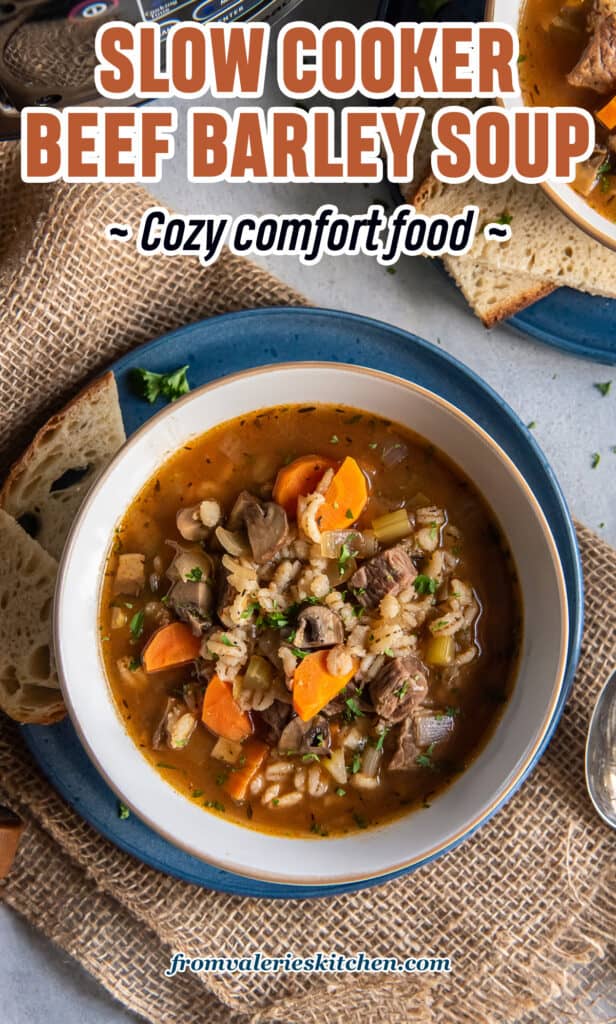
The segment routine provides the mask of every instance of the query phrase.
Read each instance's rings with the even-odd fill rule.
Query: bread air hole
[[[45,680],[49,678],[50,672],[50,647],[46,644],[39,647],[31,653],[29,661],[29,671],[35,680]]]

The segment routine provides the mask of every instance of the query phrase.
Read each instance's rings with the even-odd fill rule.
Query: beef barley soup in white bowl
[[[513,463],[482,429],[448,402],[402,379],[355,366],[304,363],[251,370],[201,388],[158,414],[130,439],[89,495],[66,547],[56,596],[55,643],[63,690],[74,725],[93,762],[120,798],[151,827],[187,852],[229,871],[288,884],[333,884],[379,876],[433,857],[477,828],[516,787],[544,741],[563,684],[568,634],[564,578],[554,541],[539,505]]]

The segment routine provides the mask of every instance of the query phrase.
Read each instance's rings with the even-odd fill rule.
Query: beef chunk
[[[264,737],[266,741],[270,746],[277,746],[281,736],[292,714],[292,706],[276,699],[273,704],[268,708],[259,713],[266,728]]]
[[[585,50],[578,63],[568,76],[568,81],[570,85],[591,89],[599,93],[605,93],[612,92],[616,86],[616,16],[612,15],[595,17],[593,30]]]
[[[408,551],[400,544],[374,557],[365,563],[355,572],[350,581],[350,586],[355,592],[358,602],[367,608],[376,608],[382,599],[389,594],[395,595],[412,584],[418,574]]]
[[[400,724],[396,739],[397,747],[389,762],[388,768],[392,771],[406,771],[413,770],[417,765],[417,758],[420,753],[415,741],[412,717],[408,717]]]
[[[399,657],[388,660],[379,674],[370,684],[370,694],[377,714],[383,719],[391,723],[398,723],[408,716],[411,710],[422,702],[428,690],[428,670],[417,657],[410,655],[404,658]]]

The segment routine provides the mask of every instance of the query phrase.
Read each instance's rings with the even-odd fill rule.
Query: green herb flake
[[[311,833],[324,837],[326,837],[329,835],[328,831],[325,827],[320,825],[316,820],[312,822],[310,829]]]
[[[338,444],[339,442],[339,437],[335,434],[331,436],[329,443],[332,444]]]
[[[505,211],[504,211],[497,220],[496,223],[500,225],[507,226],[511,224],[513,219],[512,215]]]
[[[140,667],[140,660],[133,658],[130,659],[128,667],[131,672],[137,671]]]
[[[594,452],[591,457],[591,467],[593,470],[597,468],[601,460],[600,453]]]
[[[388,266],[386,269],[387,273],[391,275],[396,275],[398,269],[394,266]]]
[[[337,562],[338,566],[339,575],[343,576],[346,570],[346,566],[349,560],[354,556],[347,542],[344,542],[341,547]]]
[[[338,787],[335,792],[338,797],[343,797],[346,795],[346,791],[343,787]]]
[[[389,731],[389,728],[384,728],[380,734],[376,743],[375,747],[378,752],[383,751],[384,741],[386,736]]]
[[[195,565],[186,576],[185,579],[186,582],[201,582],[203,577],[203,570],[199,567]]]
[[[392,648],[388,648],[384,650],[384,653],[387,657],[394,658],[395,656],[394,652]]]
[[[436,540],[438,533],[438,527],[436,522],[433,522],[430,526],[429,536],[431,540]]]
[[[425,21],[433,19],[438,12],[450,2],[450,0],[419,0],[418,7]]]
[[[345,717],[350,718],[350,720],[360,717],[365,717],[355,698],[351,697],[344,701],[349,712],[345,712]]]
[[[132,371],[130,379],[132,385],[138,396],[152,404],[161,396],[171,402],[188,393],[190,389],[187,377],[188,365],[165,374],[156,373],[140,368],[136,368]]]
[[[291,646],[290,649],[293,655],[300,660],[302,660],[308,656],[308,652],[302,650],[294,646]]]
[[[369,826],[365,818],[357,812],[353,812],[352,816],[355,823],[359,829],[365,829]]]
[[[118,817],[122,820],[128,819],[130,815],[130,811],[128,807],[122,802],[118,802]]]
[[[418,594],[424,595],[429,594],[434,595],[438,589],[439,585],[439,580],[423,574],[419,574],[414,581],[414,588]]]
[[[529,430],[533,430],[536,428],[537,424],[536,420],[531,420],[527,425],[527,429]]]
[[[606,397],[609,393],[611,388],[612,382],[611,380],[604,382],[598,382],[594,383],[593,387],[598,390],[602,397]]]
[[[409,681],[405,679],[405,681],[398,689],[394,691],[394,694],[400,702],[402,700],[408,691],[409,687]]]
[[[225,805],[219,801],[213,800],[205,800],[203,806],[207,807],[224,813],[226,810]]]
[[[527,55],[525,54],[520,54],[517,59],[517,63],[520,64],[524,63],[527,59]]]
[[[222,642],[225,646],[232,647],[236,646],[233,641],[231,641],[227,635],[223,634],[221,638]]]
[[[143,632],[144,624],[144,611],[142,610],[134,615],[130,621],[129,628],[133,638],[137,639],[140,638]]]
[[[373,450],[377,448],[378,447],[378,443],[376,442],[372,442],[368,444],[368,447]]]
[[[360,771],[361,763],[361,758],[360,754],[356,752],[354,755],[352,760],[351,771],[352,774],[356,774]]]
[[[319,755],[313,752],[310,752],[303,755],[301,759],[303,763],[316,762],[320,761]]]
[[[351,509],[350,508],[346,510],[345,517],[350,520],[352,520],[355,518],[353,513]]]
[[[197,790],[192,791],[191,796],[194,800],[202,796],[204,791],[199,789],[195,789]]]

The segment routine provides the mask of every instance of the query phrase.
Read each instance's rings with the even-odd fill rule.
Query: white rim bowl
[[[338,884],[381,876],[430,858],[475,830],[515,788],[533,760],[547,732],[563,685],[569,629],[565,582],[555,542],[539,504],[513,462],[477,424],[450,403],[419,386],[378,371],[343,364],[297,363],[248,370],[202,387],[153,417],[128,441],[92,489],[74,525],[60,566],[54,612],[54,642],[62,689],[72,721],[89,756],[112,789],[148,825],[183,850],[218,867],[250,877],[292,885]],[[482,752],[460,778],[432,802],[430,809],[417,811],[383,826],[337,838],[288,839],[245,828],[210,813],[173,789],[138,751],[119,716],[104,672],[97,621],[103,573],[114,529],[133,499],[166,459],[188,441],[227,420],[276,404],[340,403],[380,415],[413,429],[447,454],[475,484],[491,506],[510,544],[523,593],[525,626],[516,685],[498,725]]]

